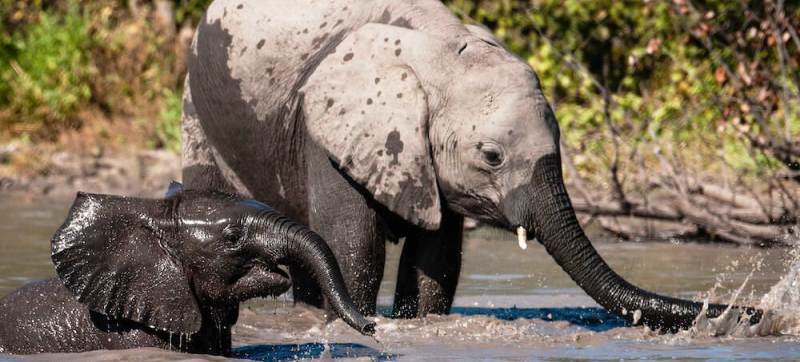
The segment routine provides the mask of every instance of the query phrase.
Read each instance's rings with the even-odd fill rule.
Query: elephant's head
[[[638,309],[641,322],[652,327],[668,329],[689,326],[701,309],[701,304],[655,295],[632,286],[611,270],[597,253],[579,225],[562,179],[557,121],[540,87],[537,76],[528,64],[508,51],[484,29],[470,26],[442,35],[388,25],[368,24],[349,36],[320,64],[303,89],[306,123],[313,140],[325,148],[340,168],[369,191],[377,201],[408,221],[428,229],[439,227],[442,206],[462,214],[537,238],[568,274],[595,300],[609,310],[632,319]],[[719,315],[725,306],[711,305],[709,315]]]
[[[184,190],[174,183],[166,199],[146,199],[79,193],[70,210],[67,219],[52,239],[52,257],[58,275],[70,291],[91,310],[115,319],[127,319],[174,333],[194,334],[199,330],[208,311],[221,308],[230,308],[249,298],[279,295],[290,287],[290,281],[278,265],[300,265],[313,274],[336,312],[349,324],[364,334],[372,334],[375,324],[367,320],[357,311],[345,289],[340,271],[332,253],[323,240],[307,228],[288,219],[266,205],[227,194]]]

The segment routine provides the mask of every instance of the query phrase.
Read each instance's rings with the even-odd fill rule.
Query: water
[[[694,244],[596,242],[598,250],[615,270],[638,286],[661,293],[714,302],[728,302],[738,293],[740,302],[769,307],[777,311],[760,326],[744,328],[729,321],[700,321],[698,328],[673,335],[662,335],[640,327],[632,327],[601,309],[566,276],[538,244],[532,243],[527,251],[520,251],[513,235],[490,230],[468,233],[464,248],[464,264],[453,315],[411,320],[395,320],[379,316],[376,339],[359,335],[339,320],[326,326],[321,311],[292,307],[287,296],[245,303],[234,331],[236,357],[263,360],[282,360],[304,358],[394,360],[517,360],[634,359],[653,360],[676,359],[729,360],[777,359],[800,360],[800,296],[800,259],[792,249],[756,249]],[[55,275],[49,257],[49,238],[64,218],[69,201],[4,199],[0,203],[0,297],[28,282]],[[25,358],[36,361],[97,361],[131,359],[148,361],[173,360],[228,360],[220,357],[193,356],[149,348],[124,351],[100,351],[69,355],[46,354]],[[388,245],[386,275],[378,301],[385,315],[390,309],[400,246]]]

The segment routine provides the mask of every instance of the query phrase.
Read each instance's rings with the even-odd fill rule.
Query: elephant
[[[309,271],[316,279],[337,314],[352,327],[366,335],[374,334],[374,324],[359,313],[345,289],[340,271],[331,250],[318,235],[260,202],[225,193],[190,190],[174,183],[166,199],[148,199],[84,193],[78,193],[65,221],[51,239],[51,249],[57,277],[27,285],[0,300],[0,353],[25,354],[156,347],[194,353],[228,355],[231,351],[231,328],[237,321],[240,302],[253,298],[280,295],[290,288],[290,278],[278,265],[298,265]]]
[[[631,285],[612,270],[597,253],[578,222],[562,178],[559,126],[534,70],[481,26],[466,25],[438,0],[313,1],[242,0],[213,0],[199,24],[190,49],[183,105],[183,181],[193,188],[230,190],[263,200],[315,230],[329,243],[343,271],[347,288],[362,313],[374,314],[385,262],[385,243],[404,238],[392,313],[399,318],[449,313],[460,274],[464,216],[518,233],[521,245],[536,238],[574,281],[602,306],[630,320],[636,320],[655,328],[669,329],[689,326],[702,309],[702,304],[653,294]],[[290,269],[295,301],[324,307],[324,298],[302,270]],[[725,305],[709,305],[708,315],[717,316],[725,309]]]

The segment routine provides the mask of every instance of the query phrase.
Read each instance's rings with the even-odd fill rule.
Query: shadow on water
[[[542,308],[493,308],[473,307],[453,306],[450,314],[458,314],[466,316],[490,316],[502,320],[510,321],[518,319],[538,319],[548,321],[564,321],[576,326],[584,328],[594,332],[602,332],[621,327],[627,327],[631,325],[624,319],[602,308],[592,307],[564,307]],[[391,307],[385,306],[378,306],[378,313],[385,317],[391,318],[392,312]]]
[[[327,345],[320,343],[308,343],[302,344],[260,345],[253,345],[238,347],[233,350],[233,357],[261,361],[292,361],[300,359],[318,359],[323,357],[327,359],[358,358],[367,358],[373,361],[387,361],[396,360],[398,356],[380,351],[363,345],[351,343],[331,343]]]
[[[549,321],[566,321],[573,325],[578,326],[596,332],[602,332],[616,328],[630,326],[627,321],[601,308],[591,307],[584,308],[576,307],[546,308],[491,308],[469,307],[452,307],[451,313],[467,316],[491,316],[498,319],[511,321],[517,319],[539,319]]]

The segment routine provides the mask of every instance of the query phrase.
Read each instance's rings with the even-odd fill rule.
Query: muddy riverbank
[[[0,195],[30,198],[40,197],[65,198],[72,197],[78,191],[149,197],[160,197],[171,180],[181,180],[180,155],[166,150],[116,150],[112,151],[78,152],[62,151],[39,155],[42,168],[31,173],[26,170],[14,170],[8,169],[0,175]]]

